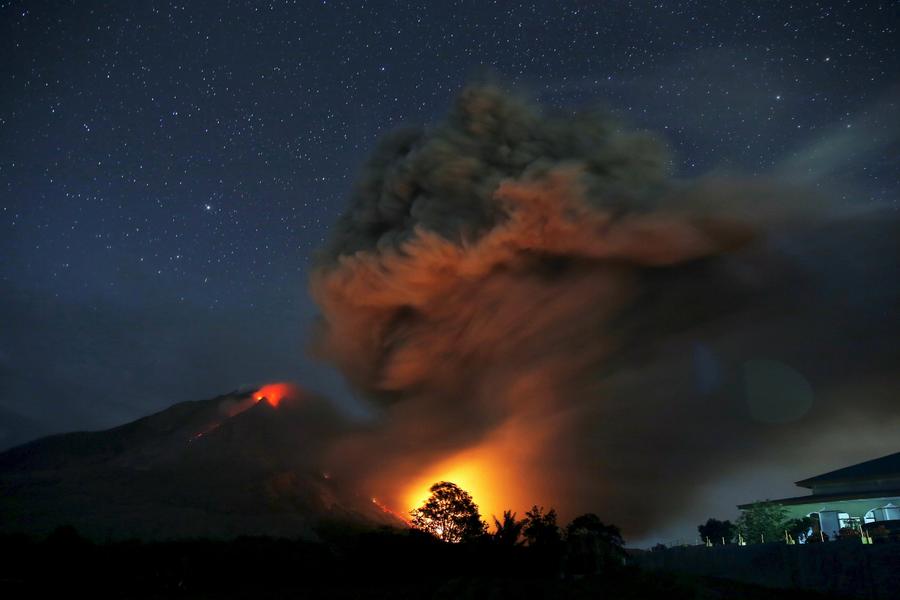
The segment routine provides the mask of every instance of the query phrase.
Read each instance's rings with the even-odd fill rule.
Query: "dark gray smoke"
[[[897,389],[897,246],[894,219],[872,214],[838,219],[827,202],[783,182],[744,180],[677,181],[667,173],[664,146],[646,134],[629,132],[605,115],[548,116],[492,87],[475,87],[462,92],[446,122],[431,130],[404,131],[387,138],[365,169],[348,210],[335,227],[310,284],[323,316],[316,348],[383,409],[377,426],[335,449],[334,461],[396,510],[408,510],[406,485],[433,464],[474,453],[487,472],[503,471],[505,490],[499,501],[518,511],[533,503],[556,506],[565,516],[590,509],[634,534],[648,530],[689,502],[700,486],[755,461],[774,446],[783,457],[804,449],[807,436],[826,436],[851,418],[900,419],[900,409],[891,393]],[[850,399],[847,391],[866,384],[867,395]]]

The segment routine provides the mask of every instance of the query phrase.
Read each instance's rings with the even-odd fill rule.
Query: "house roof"
[[[900,479],[900,452],[892,454],[839,469],[796,482],[797,486],[811,488],[825,484],[873,480]]]
[[[763,501],[762,504],[799,505],[809,504],[811,505],[839,501],[873,499],[874,498],[900,498],[900,488],[895,489],[877,490],[858,492],[847,492],[823,494],[816,494],[772,500]],[[738,509],[745,510],[759,503],[746,503],[748,504],[738,505]]]

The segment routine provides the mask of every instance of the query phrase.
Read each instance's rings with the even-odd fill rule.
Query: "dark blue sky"
[[[673,147],[675,172],[688,177],[721,170],[766,175],[789,171],[810,184],[838,190],[850,206],[875,202],[898,206],[898,4],[894,2],[797,3],[717,2],[272,2],[71,2],[0,2],[0,435],[0,447],[42,432],[111,426],[182,400],[201,398],[274,379],[292,379],[346,401],[348,394],[334,373],[303,354],[315,308],[306,293],[306,276],[313,254],[344,207],[356,172],[382,134],[405,123],[433,122],[445,111],[453,96],[471,78],[491,77],[534,98],[553,111],[606,105],[634,125],[659,131]]]

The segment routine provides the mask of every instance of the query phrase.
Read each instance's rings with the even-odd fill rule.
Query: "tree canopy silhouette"
[[[625,556],[624,548],[624,541],[617,526],[610,524],[605,524],[596,514],[588,513],[575,518],[566,528],[567,552],[567,567],[570,572],[584,574],[597,573],[612,567],[620,566]]]
[[[410,512],[412,519],[412,527],[427,532],[444,541],[454,543],[469,541],[480,538],[486,534],[486,524],[482,521],[479,511],[470,494],[452,482],[443,481],[434,484],[430,489],[431,494],[423,506]]]
[[[544,546],[550,547],[559,545],[561,541],[561,533],[557,524],[557,515],[555,509],[551,509],[544,514],[543,507],[539,507],[535,505],[526,514],[523,533],[530,546],[535,546],[539,547]]]
[[[713,544],[731,543],[734,537],[735,527],[729,520],[721,521],[713,518],[709,518],[706,523],[698,526],[697,529],[703,541],[709,540]]]
[[[786,509],[780,505],[766,501],[764,502],[757,502],[744,509],[736,523],[736,527],[748,543],[755,543],[779,541],[783,539],[784,530],[786,526]]]
[[[519,540],[521,536],[525,521],[516,519],[516,513],[506,510],[503,514],[503,521],[498,520],[496,516],[493,517],[495,527],[495,531],[492,535],[492,540],[499,545],[511,547],[521,544]]]
[[[624,546],[624,541],[617,526],[610,524],[608,525],[601,521],[597,515],[592,513],[587,513],[577,517],[568,525],[566,531],[568,539],[574,536],[590,534],[595,536],[603,543],[611,546],[620,548]]]

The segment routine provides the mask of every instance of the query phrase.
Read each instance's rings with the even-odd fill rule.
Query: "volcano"
[[[331,479],[321,465],[325,443],[349,427],[324,399],[290,386],[276,385],[249,391],[238,391],[207,400],[185,402],[124,425],[106,431],[69,433],[46,437],[5,451],[0,457],[0,531],[43,535],[62,525],[71,525],[84,535],[100,541],[135,538],[149,540],[200,537],[226,539],[248,534],[315,539],[317,529],[327,524],[350,524],[354,526],[404,525],[344,482]],[[283,390],[279,397],[267,397],[267,390]]]

